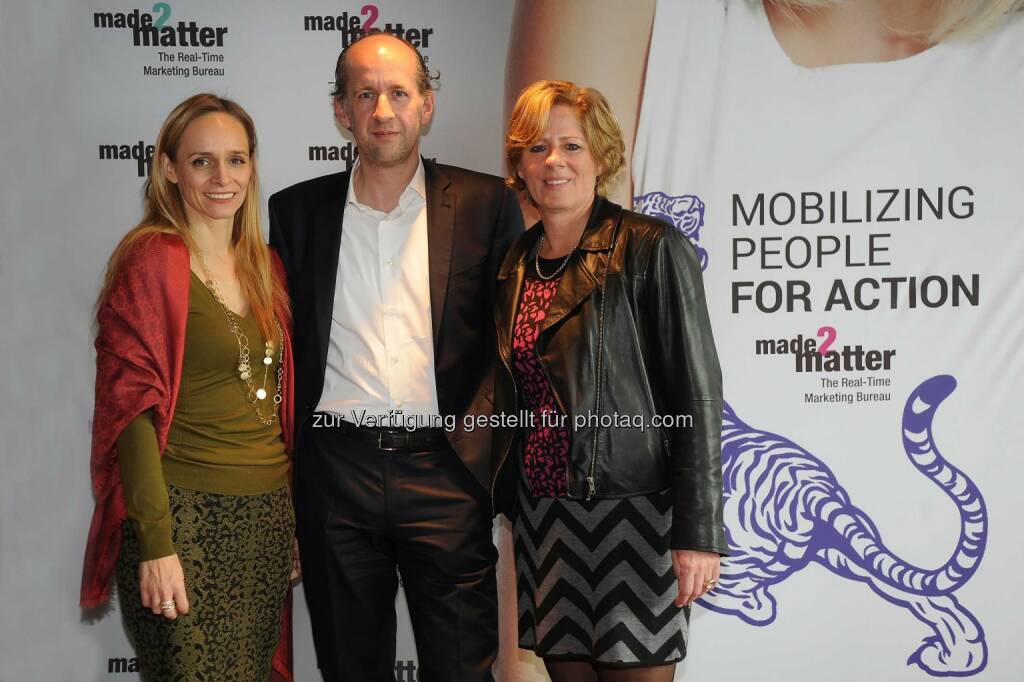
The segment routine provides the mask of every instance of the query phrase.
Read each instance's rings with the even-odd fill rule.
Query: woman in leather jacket
[[[513,110],[506,139],[510,186],[523,191],[542,218],[511,247],[499,272],[496,314],[498,359],[495,381],[495,413],[503,417],[494,434],[492,489],[495,511],[512,519],[516,559],[520,647],[536,651],[554,681],[672,680],[676,663],[685,656],[690,604],[715,585],[727,546],[722,516],[721,445],[722,394],[721,374],[710,326],[696,249],[682,234],[663,222],[622,209],[601,196],[624,166],[624,146],[619,126],[600,92],[563,81],[537,81],[522,92]]]

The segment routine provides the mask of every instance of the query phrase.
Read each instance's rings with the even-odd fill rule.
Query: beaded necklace
[[[196,249],[195,256],[205,276],[205,284],[226,315],[229,329],[236,337],[239,348],[239,357],[237,369],[241,380],[246,384],[248,391],[248,399],[254,405],[258,422],[268,426],[274,424],[278,417],[276,407],[282,403],[284,334],[275,316],[275,327],[281,342],[278,348],[278,362],[275,394],[272,401],[274,406],[268,415],[264,415],[261,410],[261,404],[268,396],[266,388],[270,365],[273,364],[274,344],[271,340],[266,341],[263,360],[264,370],[262,385],[256,389],[252,376],[248,339],[238,322],[236,315],[230,310],[220,292],[218,285],[213,278],[201,252]]]

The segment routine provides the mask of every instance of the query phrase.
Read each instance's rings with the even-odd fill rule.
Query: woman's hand
[[[673,568],[678,582],[679,592],[674,604],[680,607],[693,602],[715,586],[719,578],[720,572],[720,557],[718,553],[692,550],[678,550],[672,549]]]
[[[187,614],[189,610],[189,603],[186,595],[184,575],[178,555],[173,555],[140,562],[139,572],[140,584],[140,593],[142,605],[156,615],[161,615],[173,621],[179,615]],[[171,608],[161,608],[170,604]]]
[[[293,538],[292,559],[292,566],[290,578],[293,582],[301,578],[301,567],[299,550],[297,538]]]

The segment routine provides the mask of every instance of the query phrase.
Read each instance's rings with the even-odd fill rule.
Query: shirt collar
[[[397,210],[404,210],[416,196],[425,200],[426,196],[425,177],[425,170],[422,157],[418,157],[417,169],[399,199]],[[376,210],[360,202],[356,194],[354,178],[357,170],[362,163],[358,155],[351,171],[346,200],[346,205],[351,205],[361,210],[370,211]]]

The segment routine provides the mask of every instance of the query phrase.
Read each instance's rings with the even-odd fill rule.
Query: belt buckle
[[[401,434],[406,436],[406,443],[404,447],[383,447],[383,441],[384,431],[378,429],[377,436],[377,449],[386,452],[397,452],[402,450],[411,448],[411,434]],[[400,434],[388,434],[395,436]]]

